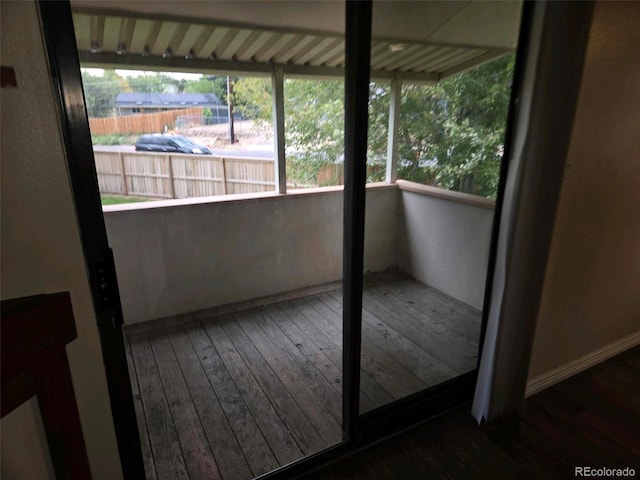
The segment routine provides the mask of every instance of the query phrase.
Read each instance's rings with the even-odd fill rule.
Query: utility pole
[[[230,144],[235,143],[234,124],[233,111],[233,102],[232,98],[233,92],[233,80],[231,76],[227,76],[227,94],[228,114],[229,136],[229,140]]]

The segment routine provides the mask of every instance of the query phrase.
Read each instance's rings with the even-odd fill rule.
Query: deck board
[[[169,337],[191,398],[197,412],[218,468],[222,478],[232,480],[242,480],[251,476],[251,470],[240,445],[229,422],[242,425],[239,434],[248,429],[246,419],[242,417],[243,412],[238,412],[236,407],[229,411],[229,420],[217,396],[223,395],[222,389],[227,386],[223,383],[219,383],[220,388],[213,389],[187,335],[181,330],[174,329],[169,332]],[[272,461],[265,466],[259,466],[260,470],[276,463]],[[258,459],[262,457],[256,453],[252,455]],[[244,439],[244,443],[252,438],[254,434],[250,437]]]
[[[210,479],[237,480],[249,479],[338,443],[341,438],[342,346],[342,297],[340,289],[327,288],[307,297],[287,298],[280,303],[209,317],[201,312],[184,325],[151,323],[146,333],[139,328],[126,340],[147,478],[158,480],[188,478],[192,480]],[[379,276],[368,282],[363,297],[363,332],[361,386],[361,411],[367,411],[473,369],[476,361],[480,313],[412,279],[394,276]]]
[[[149,339],[145,336],[130,338],[130,342],[138,378],[149,438],[149,442],[152,450],[156,472],[158,479],[172,478],[179,479],[189,479],[182,450],[173,422],[165,393]]]

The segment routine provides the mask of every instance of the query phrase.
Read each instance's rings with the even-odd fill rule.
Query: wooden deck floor
[[[203,479],[246,480],[340,442],[341,433],[342,297],[339,289],[263,307],[160,329],[128,335],[128,355],[148,479]],[[475,368],[480,321],[479,313],[413,280],[384,276],[370,278],[364,294],[361,401],[364,412]]]

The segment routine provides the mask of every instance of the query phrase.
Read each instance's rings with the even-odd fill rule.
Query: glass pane
[[[287,155],[287,177],[291,188],[302,188],[343,185],[344,157],[344,83],[342,79],[307,80],[296,78],[288,78],[285,84],[285,114],[287,121],[286,137]]]
[[[226,55],[224,66],[257,64],[258,75],[280,65],[341,56],[344,4],[316,3],[316,13],[326,21],[326,33],[301,34],[309,25],[291,25],[291,3],[270,6],[269,14],[282,20],[278,29],[255,29],[257,10],[245,28],[228,28],[229,15],[248,15],[239,2],[237,12],[211,4],[204,27],[177,19],[149,20],[141,11],[132,21],[123,13],[106,19],[107,25],[126,25],[133,39],[156,38],[141,29],[156,25],[157,42],[168,42],[175,29],[172,49],[135,42],[123,46],[120,57],[110,50],[111,31],[93,54],[123,61],[109,70],[83,69],[83,77],[108,239],[114,254],[125,323],[124,329],[130,374],[148,477],[251,479],[342,442],[342,314],[343,190],[315,188],[311,194],[273,195],[278,161],[275,157],[272,76],[237,76],[232,72],[160,73],[123,70],[129,54],[145,56],[147,64],[158,68],[172,55],[172,64],[188,70],[195,56],[201,65]],[[344,84],[338,64],[328,77],[315,80],[284,76],[284,94],[287,182],[289,189],[339,185],[342,177],[344,126]],[[190,18],[201,18],[200,2],[182,2],[179,14]],[[78,17],[79,44],[92,33],[84,16]],[[323,34],[322,49],[313,43]],[[78,46],[85,58],[93,53]]]
[[[485,48],[490,39],[508,49],[516,45],[520,6],[516,3],[503,10],[499,4],[453,4],[438,2],[417,2],[411,3],[375,2],[374,7],[369,114],[368,179],[366,211],[361,374],[361,412],[365,412],[467,373],[476,367],[486,269],[497,186],[513,67],[514,54]],[[461,17],[468,21],[461,30]],[[388,179],[390,184],[372,183]],[[503,19],[499,25],[493,17]]]

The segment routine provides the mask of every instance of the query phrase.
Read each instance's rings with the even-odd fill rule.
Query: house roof
[[[200,107],[207,107],[222,106],[222,103],[215,94],[189,93],[176,94],[160,93],[146,93],[135,92],[131,93],[119,93],[116,98],[116,103],[118,107],[135,107],[146,106],[169,107],[180,107],[182,108],[195,106]]]
[[[344,76],[345,53],[344,28],[344,2],[293,1],[177,2],[133,2],[74,0],[72,4],[78,50],[82,66],[174,71],[269,75],[277,64],[282,67],[286,76]],[[399,78],[405,81],[436,81],[512,51],[516,44],[521,2],[378,2],[374,4],[371,74],[373,80]]]

